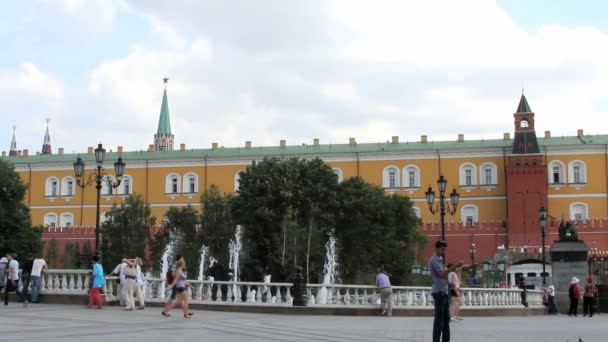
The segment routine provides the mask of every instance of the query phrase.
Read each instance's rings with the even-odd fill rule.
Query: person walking
[[[194,314],[189,311],[188,300],[189,295],[188,292],[188,287],[193,287],[187,280],[187,275],[185,267],[185,261],[181,258],[176,264],[176,271],[173,283],[170,285],[175,287],[177,295],[177,300],[172,302],[169,306],[169,310],[163,311],[163,315],[167,315],[168,313],[175,305],[180,304],[182,308],[184,314],[184,318],[189,319]]]
[[[122,296],[124,300],[125,306],[124,310],[129,311],[134,311],[135,307],[133,292],[136,285],[137,274],[137,270],[135,266],[136,259],[125,259],[127,266],[122,269],[122,273],[125,280],[122,287]]]
[[[126,258],[123,258],[120,264],[115,267],[114,270],[107,276],[115,276],[117,275],[119,277],[118,282],[117,291],[117,295],[119,300],[119,304],[122,306],[126,305],[125,304],[125,300],[123,296],[123,287],[125,283],[125,279],[123,271],[126,266],[127,268],[127,265]]]
[[[462,293],[460,276],[460,272],[461,268],[459,267],[452,272],[448,273],[448,283],[450,299],[451,300],[450,307],[450,311],[451,321],[460,321],[464,318],[459,317],[460,310],[462,303],[462,298],[461,300]],[[449,264],[446,266],[449,268],[453,265]]]
[[[527,295],[527,288],[525,282],[525,276],[524,278],[523,276],[519,278],[518,284],[518,288],[522,290],[520,293],[521,299],[521,304],[525,307],[527,308],[528,306]]]
[[[8,266],[8,279],[7,286],[5,290],[5,305],[9,304],[8,303],[8,292],[15,291],[18,297],[18,302],[24,302],[24,297],[22,293],[19,289],[19,279],[20,281],[19,272],[19,263],[16,259],[17,255],[14,253],[7,254]]]
[[[548,299],[548,311],[549,315],[554,315],[558,314],[555,302],[555,286],[551,283],[550,282],[546,288],[546,292]]]
[[[579,281],[580,281],[577,277],[573,277],[570,284],[568,294],[569,292],[570,305],[568,313],[569,316],[573,316],[576,317],[577,315],[578,303],[580,296],[580,292]]]
[[[589,313],[589,317],[593,317],[594,312],[593,311],[593,303],[595,298],[596,290],[595,284],[593,283],[593,279],[590,275],[587,279],[587,283],[585,286],[583,298],[583,317],[587,316]]]
[[[106,282],[102,265],[100,263],[100,258],[98,254],[93,257],[92,276],[93,282],[89,294],[88,308],[92,308],[95,303],[98,309],[102,309],[103,305],[100,291],[103,286]]]
[[[165,305],[161,314],[166,317],[170,317],[169,310],[174,306],[177,299],[177,295],[176,288],[172,286],[177,269],[177,262],[183,260],[183,256],[177,255],[175,260],[172,264],[167,271],[166,276],[166,281],[170,288],[171,286],[171,293]]]
[[[429,261],[429,267],[432,280],[432,295],[434,302],[433,342],[450,342],[450,329],[449,325],[450,319],[449,308],[448,285],[448,275],[458,267],[462,266],[463,263],[461,262],[448,268],[445,267],[444,262],[445,252],[447,248],[447,242],[440,240],[435,243],[435,251]]]
[[[136,277],[135,290],[135,294],[138,300],[139,304],[140,305],[136,308],[139,310],[144,310],[145,308],[144,293],[143,288],[144,284],[143,273],[141,269],[143,262],[141,258],[137,257],[135,260],[135,265],[137,273]]]
[[[22,270],[21,276],[22,292],[24,300],[24,305],[27,306],[28,302],[28,291],[30,286],[31,278],[31,274],[34,260],[32,256],[28,255],[26,260],[23,265]]]
[[[387,273],[381,268],[377,268],[376,285],[379,290],[380,288],[381,302],[381,310],[382,308],[381,316],[385,316],[392,317],[393,293],[389,277]]]

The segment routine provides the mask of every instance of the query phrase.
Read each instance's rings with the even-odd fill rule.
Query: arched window
[[[124,195],[128,195],[133,193],[133,179],[131,176],[127,175],[123,175],[119,189],[118,193]]]
[[[188,193],[197,193],[198,191],[198,178],[197,174],[193,173],[187,173],[184,177],[183,192]]]
[[[419,168],[415,165],[407,165],[403,170],[404,187],[407,188],[419,188],[420,186],[420,172]]]
[[[528,120],[524,119],[523,118],[520,122],[520,128],[527,128],[529,127],[529,123]]]
[[[471,225],[478,221],[478,210],[477,206],[473,205],[466,205],[461,208],[461,220],[462,222],[467,224],[471,224]]]
[[[57,214],[53,213],[48,213],[44,215],[44,225],[47,227],[53,227],[57,226]]]
[[[473,186],[477,185],[477,181],[476,177],[477,173],[475,164],[470,163],[465,163],[460,166],[459,171],[459,182],[460,186],[464,187]]]
[[[391,189],[398,188],[400,187],[400,173],[399,169],[395,166],[389,166],[384,168],[383,173],[383,187]]]
[[[341,169],[336,167],[333,167],[332,169],[334,172],[336,174],[338,183],[341,183],[343,180],[343,173]]]
[[[74,196],[75,194],[74,182],[74,178],[69,176],[67,177],[62,178],[61,183],[61,195],[64,196]]]
[[[115,183],[115,178],[112,176],[108,175],[103,178],[103,179],[101,191],[101,195],[105,195],[107,196],[111,195],[115,193],[114,189],[112,185]]]
[[[45,196],[50,197],[60,196],[59,195],[59,188],[58,186],[59,182],[57,178],[55,177],[50,177],[46,179],[45,188]]]
[[[565,172],[565,168],[564,163],[558,160],[554,160],[549,163],[548,167],[549,179],[549,183],[552,184],[562,184],[566,183]]]
[[[170,194],[176,194],[180,192],[180,177],[177,173],[173,173],[166,176],[165,193]]]
[[[481,185],[496,185],[497,183],[497,168],[495,164],[494,163],[486,162],[488,163],[483,163],[480,168],[480,181]]]
[[[73,225],[73,214],[71,213],[62,213],[60,217],[59,226],[64,227],[69,227]]]
[[[586,203],[580,202],[575,202],[577,203],[572,203],[570,206],[570,219],[579,221],[583,220],[587,220],[589,216],[588,213],[588,207]]]
[[[576,160],[570,162],[568,166],[569,172],[569,177],[570,183],[577,184],[581,184],[586,183],[586,164],[582,161]]]
[[[236,172],[234,176],[234,192],[236,192],[239,190],[240,186],[240,176],[241,172],[243,172],[246,170],[240,170]]]
[[[421,213],[420,208],[414,206],[414,207],[411,208],[413,209],[416,216],[416,217],[421,218]]]

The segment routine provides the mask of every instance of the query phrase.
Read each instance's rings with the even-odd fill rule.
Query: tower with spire
[[[166,86],[169,80],[166,76],[163,80],[165,88],[164,89],[157,132],[154,136],[154,143],[156,151],[161,151],[163,150],[170,151],[174,149],[174,136],[171,132],[170,120],[168,103]]]
[[[13,125],[13,133],[11,142],[10,147],[9,156],[17,156],[17,154],[16,135],[15,136],[16,127],[17,126]]]
[[[46,118],[46,129],[41,154],[45,155],[49,155],[52,154],[51,144],[50,139],[49,126],[50,118]]]
[[[547,207],[548,199],[547,169],[543,156],[540,152],[535,130],[535,115],[532,111],[522,90],[521,98],[514,117],[514,136],[511,154],[508,158],[506,169],[508,233],[508,247],[513,248],[520,248],[526,246],[540,246],[541,234],[539,233],[538,220],[539,211],[542,206]]]

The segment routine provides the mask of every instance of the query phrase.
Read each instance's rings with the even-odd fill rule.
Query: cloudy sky
[[[0,150],[8,150],[13,126],[17,125],[18,149],[41,150],[46,117],[51,118],[51,137],[53,148],[64,147],[67,152],[80,152],[100,141],[111,150],[121,145],[130,150],[144,149],[154,140],[163,89],[162,77],[169,77],[168,91],[173,133],[177,144],[186,143],[189,148],[208,148],[213,141],[225,146],[243,146],[248,139],[255,145],[277,145],[281,138],[290,144],[311,143],[313,138],[320,138],[322,143],[346,143],[351,136],[359,142],[384,142],[394,135],[413,142],[425,133],[431,140],[455,140],[458,133],[464,133],[466,138],[501,138],[503,132],[512,132],[513,116],[523,87],[537,118],[537,132],[551,130],[554,135],[574,135],[579,127],[591,134],[608,133],[608,21],[604,20],[608,7],[604,1],[528,0],[391,1],[319,0],[286,1],[144,0],[32,0],[7,2],[0,13]]]

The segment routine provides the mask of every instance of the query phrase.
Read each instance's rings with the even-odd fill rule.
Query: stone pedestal
[[[588,273],[587,255],[588,249],[586,245],[583,241],[556,241],[551,248],[552,274],[553,283],[556,290],[556,302],[557,308],[560,313],[567,313],[569,308],[569,302],[568,289],[570,285],[572,277],[576,277],[580,279],[581,292],[584,286]],[[582,313],[582,300],[579,300],[579,313]]]

